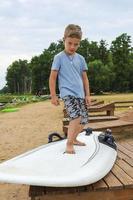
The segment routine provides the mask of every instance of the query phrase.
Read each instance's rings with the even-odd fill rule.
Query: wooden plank
[[[129,144],[133,146],[133,139],[128,139],[125,141]]]
[[[114,174],[125,187],[133,187],[133,180],[130,176],[125,173],[127,172],[124,172],[116,163],[112,169],[113,174]]]
[[[133,146],[132,145],[127,143],[128,142],[122,141],[121,141],[118,143],[130,151],[132,151],[133,153]]]
[[[87,192],[88,191],[93,191],[93,185],[91,184],[92,185],[86,185],[85,187]]]
[[[112,101],[116,104],[119,103],[123,104],[122,103],[124,104],[125,103],[133,103],[133,100],[126,100],[122,101]]]
[[[93,189],[96,190],[107,190],[108,189],[108,185],[105,183],[103,179],[102,179],[97,182],[93,184]]]
[[[37,186],[30,186],[29,190],[29,194],[30,198],[32,196],[42,196],[52,194],[65,194],[72,193],[83,192],[88,191],[88,192],[93,190],[93,189],[92,185],[85,185],[87,186],[73,187],[53,187]]]
[[[88,128],[89,127],[93,129],[95,131],[106,131],[106,129],[110,128],[110,130],[111,128],[114,134],[118,134],[119,131],[119,133],[121,132],[125,132],[129,133],[129,131],[132,131],[133,127],[133,122],[128,122],[124,121],[126,122],[119,120],[112,120],[114,121],[100,122],[94,123],[90,123],[86,124],[84,128]],[[67,134],[68,126],[63,126],[63,130],[64,134]]]
[[[88,192],[76,193],[73,194],[69,193],[64,195],[64,194],[51,195],[51,194],[43,196],[36,197],[36,198],[30,200],[54,200],[52,199],[63,200],[79,200],[83,199],[84,200],[133,200],[133,192],[132,188],[125,188],[127,189],[119,190],[115,190],[97,191]]]
[[[46,194],[52,193],[53,194],[59,194],[57,193],[61,194],[64,193],[62,194],[73,193],[88,191],[92,191],[93,187],[92,189],[92,185],[85,185],[87,186],[72,187],[46,187],[45,192],[46,190]]]
[[[118,120],[119,118],[115,116],[109,116],[105,115],[107,116],[97,116],[89,117],[89,122],[98,122],[107,121]]]
[[[46,194],[46,187],[40,186],[32,186],[32,184],[29,188],[29,197],[33,196],[31,197],[40,196],[44,196],[42,195]]]
[[[106,103],[108,104],[94,106],[90,106],[89,109],[92,110],[90,109],[95,110],[97,111],[98,109],[101,110],[110,109],[114,108],[114,103]]]
[[[119,118],[115,116],[92,116],[94,117],[89,117],[89,123],[100,122],[105,121],[118,120]],[[63,118],[63,120],[62,121],[64,126],[69,124],[69,118]]]
[[[95,101],[91,103],[91,106],[93,106],[96,105],[94,106],[104,104],[104,101],[102,100],[100,101]]]
[[[117,148],[118,146],[119,151],[123,152],[131,158],[133,158],[133,152],[130,151],[121,145],[117,143]]]
[[[124,171],[133,179],[133,168],[123,160],[120,160],[120,159],[116,161],[116,164]]]
[[[77,188],[75,187],[66,188],[68,187],[61,188],[59,187],[46,187],[46,194],[60,194],[64,193],[62,194],[71,193],[76,193],[77,192]]]
[[[123,188],[123,184],[115,177],[117,176],[113,176],[115,175],[111,172],[107,174],[104,178],[104,180],[109,187],[109,189],[122,189]]]
[[[133,105],[115,105],[115,108],[127,108],[131,106],[133,106]]]
[[[133,159],[132,159],[122,152],[118,150],[118,159],[121,159],[128,163],[129,165],[133,167]]]
[[[106,111],[107,115],[109,116],[114,115],[114,111],[115,107],[114,103],[109,103],[107,104],[95,106],[90,106],[88,110],[90,111],[88,112],[101,112]]]
[[[82,186],[76,187],[76,192],[80,193],[81,192],[85,192],[85,191],[89,192],[93,190],[93,188],[92,184],[90,185]]]

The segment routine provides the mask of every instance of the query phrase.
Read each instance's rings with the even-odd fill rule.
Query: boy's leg
[[[80,124],[81,125],[77,126],[77,131],[76,131],[74,140],[76,144],[76,140],[77,142],[77,144],[81,146],[84,146],[86,144],[79,141],[76,139],[79,133],[82,132],[85,125],[86,124],[88,123],[88,117],[89,119],[88,114],[88,112],[87,107],[85,103],[85,100],[83,99],[79,99],[79,103],[81,118]]]
[[[77,99],[78,98],[76,98],[72,96],[67,96],[63,98],[66,110],[68,115],[70,119],[70,122],[68,127],[68,131],[67,138],[68,138],[66,148],[66,153],[75,153],[74,150],[73,143],[74,145],[75,136],[77,133],[77,127],[79,127],[81,119],[80,114],[80,110],[79,103]]]
[[[75,140],[75,136],[77,132],[77,126],[79,126],[81,119],[81,117],[78,117],[78,118],[71,120],[69,124],[67,136],[67,142],[66,149],[66,153],[70,153],[71,154],[75,153],[74,148],[73,146],[76,141]]]
[[[78,134],[83,131],[84,125],[80,124],[77,126],[77,128],[75,134],[74,141],[74,145],[85,146],[85,143],[78,140],[77,139]]]

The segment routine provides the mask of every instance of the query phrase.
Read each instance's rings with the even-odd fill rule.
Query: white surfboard
[[[101,179],[110,171],[114,164],[117,156],[116,144],[111,142],[112,144],[105,142],[105,136],[100,132],[94,132],[87,136],[85,131],[80,133],[78,137],[79,140],[86,143],[86,146],[74,146],[76,154],[70,154],[64,153],[66,144],[66,139],[46,144],[14,158],[4,162],[0,164],[0,182],[9,183],[25,184],[32,185],[58,187],[70,187],[87,185],[96,182]]]

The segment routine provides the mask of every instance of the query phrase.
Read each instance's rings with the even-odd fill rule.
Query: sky
[[[110,45],[111,41],[123,33],[127,33],[128,35],[133,36],[133,1],[131,0],[77,0],[75,1],[69,0],[5,0],[0,0],[0,90],[6,83],[5,79],[8,66],[12,64],[13,61],[20,59],[27,59],[29,62],[32,57],[36,55],[40,55],[44,49],[48,48],[51,42],[56,42],[63,38],[64,28],[69,24],[77,24],[82,27],[83,35],[83,39],[87,37],[89,41],[95,41],[99,42],[103,38]]]

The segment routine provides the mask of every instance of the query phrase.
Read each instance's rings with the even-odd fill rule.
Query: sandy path
[[[61,106],[56,107],[52,105],[51,105],[50,101],[44,101],[46,102],[42,102],[31,104],[21,107],[20,111],[12,113],[4,113],[0,114],[0,162],[4,161],[29,150],[41,145],[45,143],[47,143],[47,138],[49,133],[56,131],[58,132],[62,132],[62,120],[61,120],[63,116],[62,109],[62,104],[61,102]],[[28,191],[29,187],[24,185],[8,184],[0,184],[0,200],[25,200],[29,199],[28,196]]]

